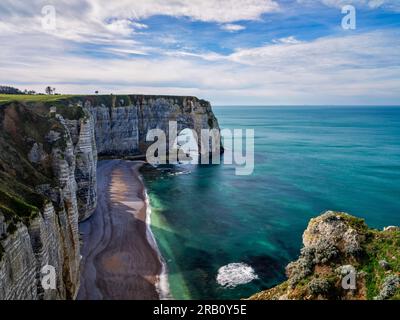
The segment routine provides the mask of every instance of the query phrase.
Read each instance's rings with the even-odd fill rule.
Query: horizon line
[[[383,105],[375,104],[322,104],[281,104],[283,105],[277,104],[254,104],[250,105],[240,104],[212,104],[212,107],[400,107],[400,104],[381,104]]]

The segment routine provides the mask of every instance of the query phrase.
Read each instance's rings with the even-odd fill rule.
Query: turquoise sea
[[[157,176],[145,174],[145,181],[152,209],[152,229],[168,268],[170,288],[173,297],[179,299],[239,299],[270,287],[285,279],[284,270],[287,263],[297,257],[302,244],[301,236],[310,218],[318,215],[325,210],[343,211],[364,218],[369,225],[376,228],[400,224],[400,108],[390,107],[213,107],[221,128],[255,129],[255,172],[249,176],[236,176],[233,165],[193,166],[179,168],[182,174],[177,174],[164,170]],[[223,287],[216,282],[219,267],[240,261],[252,267],[259,278],[248,283],[231,288]]]

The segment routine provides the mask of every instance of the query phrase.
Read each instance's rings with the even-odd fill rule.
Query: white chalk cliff
[[[90,217],[96,206],[96,168],[98,155],[119,156],[144,154],[149,144],[145,139],[147,131],[155,128],[167,130],[169,121],[177,120],[179,130],[186,128],[194,129],[200,135],[200,129],[219,129],[217,120],[213,114],[209,102],[192,97],[154,96],[132,95],[128,96],[75,96],[50,103],[33,103],[11,102],[0,105],[0,299],[75,299],[79,286],[80,248],[78,222]],[[47,265],[53,266],[56,271],[57,289],[43,290],[41,283],[42,276],[41,269]]]

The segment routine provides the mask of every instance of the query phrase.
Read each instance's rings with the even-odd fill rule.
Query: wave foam
[[[253,268],[245,263],[230,263],[230,264],[223,266],[218,270],[218,274],[216,280],[219,285],[229,288],[233,288],[237,286],[237,285],[246,284],[258,278]]]
[[[162,269],[160,275],[158,276],[158,280],[156,284],[156,290],[161,300],[169,300],[173,299],[169,286],[168,273],[166,263],[160,251],[155,238],[152,232],[151,227],[151,212],[150,199],[145,188],[144,187],[144,192],[146,207],[146,236],[149,243],[156,252],[157,252],[159,260],[161,264]],[[141,176],[138,177],[142,182],[144,186],[143,180]]]

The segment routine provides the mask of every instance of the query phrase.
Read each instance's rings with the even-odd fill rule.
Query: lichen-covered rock
[[[356,270],[354,266],[350,265],[343,265],[335,269],[335,272],[339,274],[340,275],[345,276],[351,273],[356,273]]]
[[[391,274],[385,278],[383,284],[382,283],[382,288],[379,294],[375,299],[378,300],[385,300],[390,298],[395,295],[395,294],[398,290],[400,287],[400,278],[399,276],[395,274]]]
[[[400,299],[399,275],[400,271],[400,231],[396,226],[380,231],[368,228],[362,220],[351,216],[345,213],[328,211],[320,216],[311,220],[303,235],[304,246],[298,259],[287,266],[286,271],[288,280],[280,285],[255,295],[251,299],[386,299]],[[393,272],[389,277],[384,275],[389,269]]]
[[[380,260],[379,263],[380,267],[384,269],[385,270],[390,270],[390,265],[387,261],[383,259],[384,260]]]
[[[311,220],[308,227],[303,234],[303,239],[304,247],[301,251],[300,256],[298,260],[289,264],[286,269],[289,285],[294,287],[302,280],[313,273],[314,267],[317,265],[326,264],[335,260],[341,255],[355,254],[361,250],[360,241],[362,235],[357,233],[357,231],[350,226],[346,220],[346,215],[342,213],[337,213],[329,211],[319,217]]]
[[[323,278],[313,278],[308,284],[308,288],[310,292],[311,295],[315,296],[328,294],[331,289],[331,284],[327,279]]]
[[[320,252],[319,260],[327,260],[322,262],[326,262],[335,256],[338,251],[348,254],[355,254],[361,251],[360,243],[362,242],[363,233],[356,229],[356,226],[352,226],[349,222],[350,217],[344,213],[338,213],[329,211],[310,221],[309,225],[303,235],[303,242],[305,247],[313,247]]]
[[[290,263],[286,268],[286,273],[289,279],[288,281],[289,285],[293,288],[303,279],[312,274],[315,263],[314,262],[314,250],[312,249],[304,250],[298,260]]]

